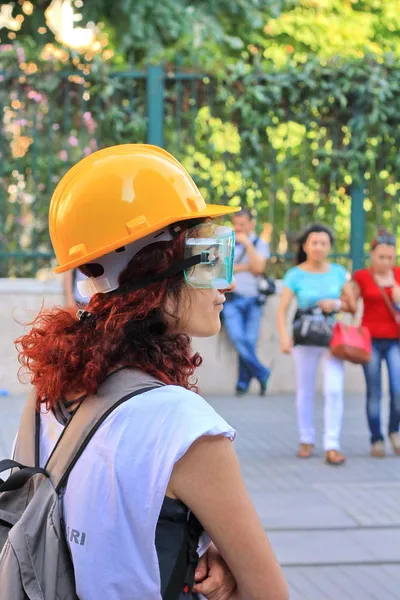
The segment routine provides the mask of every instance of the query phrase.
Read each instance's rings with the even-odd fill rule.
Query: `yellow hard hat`
[[[57,185],[51,200],[49,216],[50,236],[59,266],[54,271],[60,273],[82,265],[151,234],[173,223],[185,220],[217,217],[230,213],[236,212],[239,208],[206,204],[195,183],[181,164],[169,153],[158,147],[142,144],[126,144],[103,149],[85,158],[70,169]]]

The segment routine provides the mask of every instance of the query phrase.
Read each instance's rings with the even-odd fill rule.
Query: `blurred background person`
[[[371,244],[371,267],[362,269],[355,272],[353,277],[356,295],[363,299],[363,311],[362,324],[369,329],[372,339],[372,358],[370,362],[363,366],[366,383],[366,409],[369,428],[371,436],[371,455],[375,457],[383,457],[385,453],[384,437],[381,428],[382,377],[381,370],[382,361],[386,362],[389,376],[390,410],[388,429],[388,434],[394,453],[400,456],[400,437],[399,433],[400,417],[400,345],[399,341],[400,331],[400,267],[395,266],[396,258],[396,238],[386,230],[381,230]]]
[[[228,295],[224,310],[224,323],[228,335],[238,354],[238,375],[236,385],[236,395],[241,396],[247,393],[252,379],[257,379],[260,386],[260,396],[265,394],[271,371],[257,358],[256,350],[263,313],[263,306],[259,300],[259,292],[260,276],[264,272],[267,260],[270,255],[269,245],[255,233],[255,221],[249,209],[242,209],[233,216],[232,221],[236,236],[235,259],[234,271],[236,280],[236,291]]]
[[[293,299],[297,299],[298,311],[295,318],[299,317],[302,312],[317,306],[324,318],[342,310],[355,311],[355,300],[352,294],[351,284],[347,283],[347,272],[343,266],[328,262],[328,256],[334,241],[332,232],[325,225],[315,224],[308,228],[298,240],[297,265],[286,273],[283,282],[283,288],[278,311],[278,327],[282,353],[292,353],[294,359],[296,376],[296,406],[300,444],[297,456],[302,459],[311,457],[315,443],[315,431],[313,421],[313,408],[318,364],[322,362],[324,381],[324,429],[323,444],[325,452],[325,459],[328,464],[339,465],[345,463],[345,458],[340,449],[340,441],[343,411],[344,381],[344,362],[331,355],[329,347],[312,345],[295,345],[287,326],[287,314]]]

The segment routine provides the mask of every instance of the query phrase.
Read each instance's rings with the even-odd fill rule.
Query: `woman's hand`
[[[339,311],[337,310],[339,309],[340,311],[341,305],[339,305],[340,301],[341,300],[329,299],[325,299],[327,300],[322,300],[318,302],[318,306],[321,308],[324,313],[328,314]]]
[[[293,341],[291,337],[287,335],[282,338],[281,339],[281,352],[285,354],[290,354],[293,347]]]
[[[236,589],[236,582],[231,572],[215,546],[212,543],[210,547],[200,560],[195,575],[195,579],[196,583],[193,589],[193,591],[204,596],[209,600],[231,600]]]
[[[394,285],[392,295],[393,293],[393,301],[396,303],[394,304],[400,305],[400,287],[399,285],[395,283]]]

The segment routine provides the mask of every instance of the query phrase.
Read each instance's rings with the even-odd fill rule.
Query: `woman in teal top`
[[[335,311],[339,304],[343,288],[347,280],[347,273],[345,269],[342,265],[334,264],[328,264],[326,272],[317,272],[305,271],[303,267],[297,266],[289,270],[286,274],[283,281],[284,285],[290,289],[296,297],[298,308],[305,309],[318,305],[322,300],[333,300],[336,302],[332,305]],[[329,302],[328,310],[331,306]]]
[[[292,354],[295,362],[296,378],[296,399],[297,415],[300,443],[298,457],[307,458],[311,456],[315,442],[315,432],[313,424],[313,405],[318,363],[323,363],[325,409],[324,414],[324,446],[326,462],[335,465],[343,464],[346,458],[340,451],[340,439],[343,409],[344,368],[343,361],[333,357],[327,347],[293,345],[293,340],[287,329],[287,314],[292,300],[296,299],[299,310],[318,306],[326,316],[342,310],[351,312],[355,311],[355,302],[351,286],[347,281],[347,271],[341,266],[327,261],[334,239],[331,231],[323,225],[316,224],[308,228],[298,241],[297,266],[289,270],[284,277],[282,294],[278,311],[278,326],[282,352]]]

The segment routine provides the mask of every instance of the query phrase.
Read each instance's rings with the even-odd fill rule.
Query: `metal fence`
[[[151,66],[144,72],[134,71],[108,74],[56,73],[35,74],[27,78],[17,73],[0,73],[0,111],[3,121],[0,125],[0,276],[34,276],[39,268],[50,266],[52,255],[47,226],[47,213],[51,194],[58,180],[73,163],[99,148],[118,143],[147,142],[163,146],[179,158],[194,177],[208,201],[251,206],[258,215],[258,227],[270,237],[276,274],[280,274],[291,260],[294,239],[302,228],[314,221],[323,221],[335,230],[337,241],[335,257],[349,266],[360,267],[363,263],[367,244],[377,225],[384,225],[398,233],[400,179],[391,159],[395,150],[390,143],[379,142],[384,150],[377,161],[373,161],[357,183],[352,180],[345,165],[340,165],[339,148],[348,143],[349,133],[343,126],[326,128],[318,120],[305,126],[291,114],[272,122],[262,135],[239,120],[236,104],[237,90],[229,89],[229,85],[198,73],[170,72],[159,66]]]

